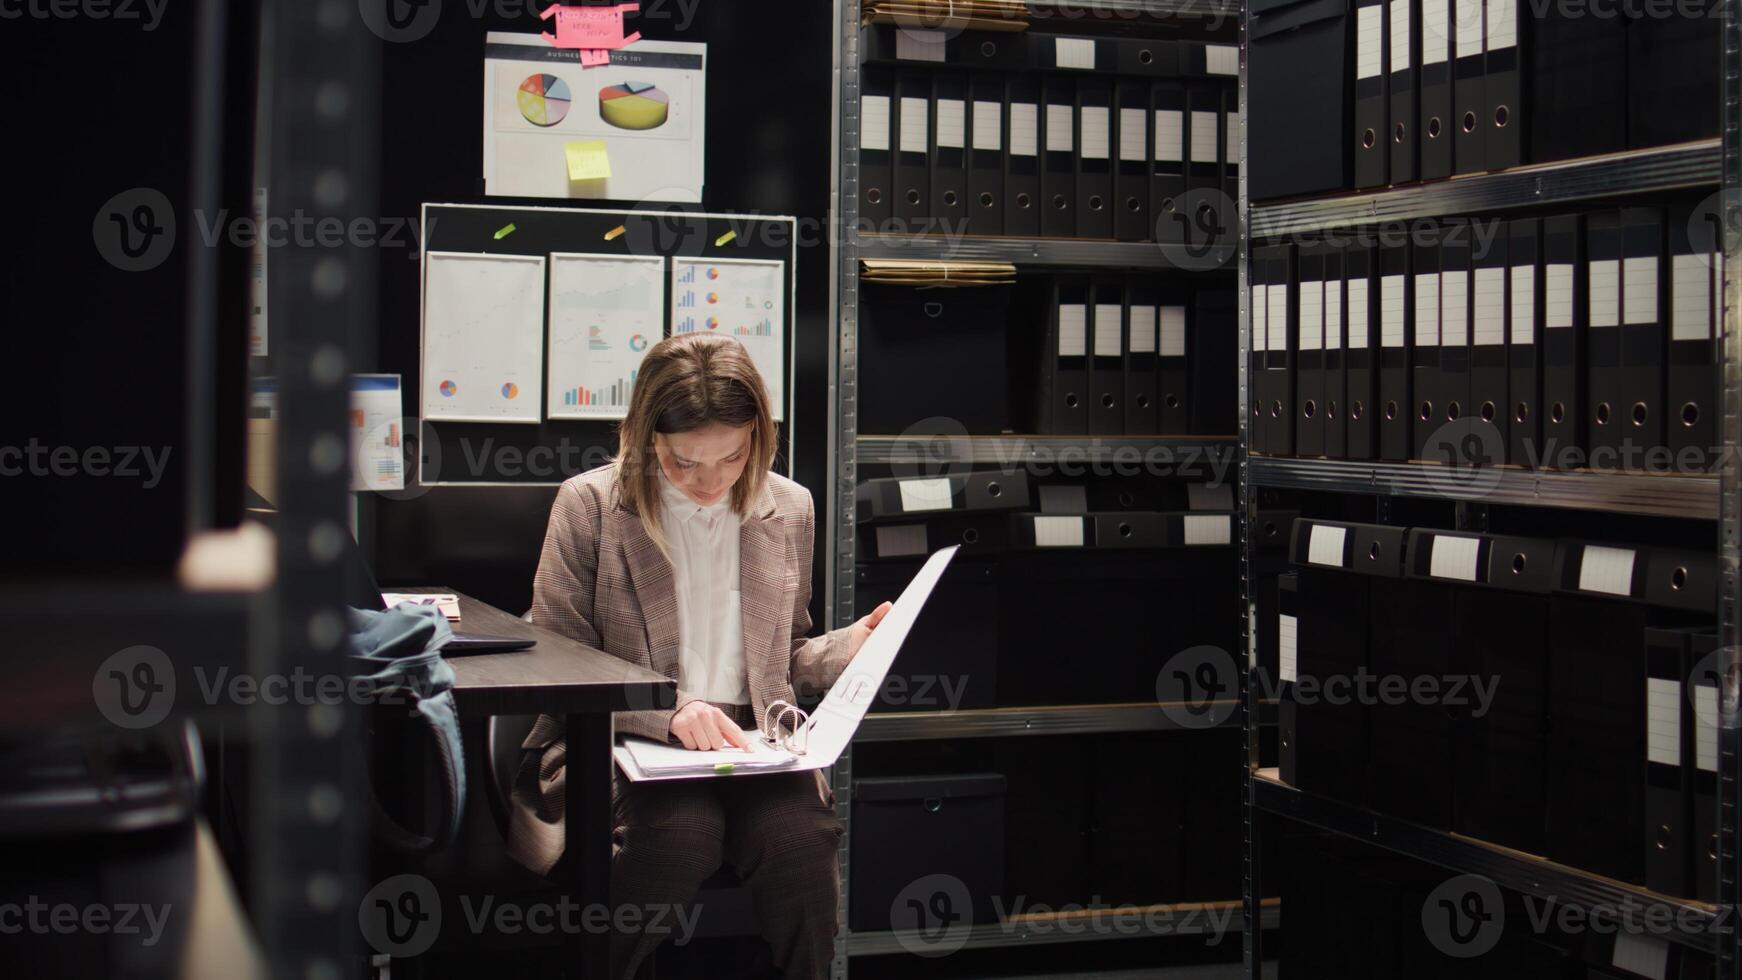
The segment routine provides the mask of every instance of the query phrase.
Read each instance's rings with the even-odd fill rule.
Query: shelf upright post
[[[1742,463],[1737,452],[1742,445],[1742,347],[1738,267],[1742,261],[1736,205],[1742,189],[1742,22],[1742,0],[1723,0],[1721,94],[1722,189],[1717,205],[1724,234],[1722,250],[1723,403],[1719,421],[1723,448],[1719,473],[1719,540],[1720,584],[1718,618],[1724,672],[1720,677],[1721,716],[1718,802],[1718,889],[1720,921],[1730,929],[1719,938],[1718,971],[1719,980],[1742,980],[1742,954],[1732,918],[1739,902],[1738,883],[1742,881],[1742,847],[1739,843],[1738,806],[1742,800],[1742,739],[1734,682],[1739,642],[1738,537],[1742,524]]]
[[[1263,976],[1263,930],[1261,926],[1263,890],[1259,812],[1254,805],[1252,775],[1260,763],[1263,685],[1252,684],[1251,673],[1257,666],[1256,598],[1252,590],[1253,544],[1250,533],[1257,503],[1251,491],[1248,457],[1251,436],[1250,387],[1254,380],[1248,376],[1253,327],[1250,317],[1250,235],[1248,181],[1251,170],[1248,158],[1248,5],[1238,5],[1238,49],[1239,164],[1234,227],[1236,231],[1237,349],[1237,444],[1234,448],[1238,489],[1239,579],[1242,652],[1236,673],[1240,679],[1242,724],[1245,728],[1242,793],[1245,827],[1243,861],[1243,956],[1247,978]]]

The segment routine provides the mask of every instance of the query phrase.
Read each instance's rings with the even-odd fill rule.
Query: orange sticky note
[[[565,145],[565,150],[569,179],[575,181],[608,179],[612,176],[606,144],[603,140],[568,141]]]

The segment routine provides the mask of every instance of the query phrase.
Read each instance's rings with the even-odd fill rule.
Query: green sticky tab
[[[720,763],[715,765],[714,770],[715,774],[726,774],[734,771],[735,765],[731,763]]]
[[[498,241],[517,231],[515,223],[509,223],[494,233],[494,239]]]
[[[736,231],[728,231],[724,234],[716,239],[714,243],[717,248],[725,245],[736,238]]]

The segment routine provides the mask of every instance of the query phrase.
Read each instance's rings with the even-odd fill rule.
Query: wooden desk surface
[[[652,708],[675,704],[675,681],[528,622],[451,588],[423,587],[389,590],[410,593],[453,593],[459,596],[461,619],[456,628],[459,632],[533,638],[538,642],[532,648],[520,651],[447,657],[456,675],[454,693],[460,711],[487,714],[567,714]]]

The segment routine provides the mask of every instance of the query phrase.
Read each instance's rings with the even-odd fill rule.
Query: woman
[[[704,750],[746,745],[771,702],[826,691],[887,611],[887,602],[849,627],[807,639],[815,510],[807,489],[768,470],[776,452],[776,431],[763,382],[744,346],[730,338],[695,334],[665,339],[646,353],[613,463],[567,480],[558,491],[534,584],[533,621],[677,680],[675,708],[617,713],[615,730]],[[751,890],[758,923],[786,977],[823,977],[830,969],[839,893],[836,850],[841,830],[820,772],[631,784],[616,774],[612,907],[666,908],[691,901],[700,883],[728,863]],[[531,751],[517,779],[510,847],[517,860],[545,875],[561,856],[565,746],[562,719],[544,715],[522,747]],[[613,935],[613,972],[630,977],[664,937],[647,930]]]

